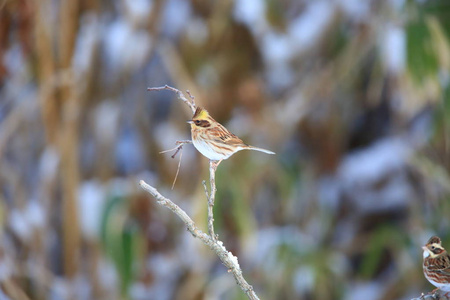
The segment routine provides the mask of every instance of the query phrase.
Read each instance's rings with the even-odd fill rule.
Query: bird
[[[440,238],[436,236],[432,236],[424,246],[422,247],[423,251],[423,270],[424,274],[428,281],[436,287],[436,289],[432,291],[441,290],[446,292],[445,297],[450,293],[450,256],[441,244]]]
[[[231,132],[218,122],[211,117],[207,110],[201,107],[197,107],[191,120],[188,121],[191,127],[191,133],[192,143],[199,152],[211,161],[216,162],[216,166],[223,160],[227,159],[235,153],[242,150],[253,150],[263,152],[269,154],[275,154],[275,152],[245,144],[241,139]]]

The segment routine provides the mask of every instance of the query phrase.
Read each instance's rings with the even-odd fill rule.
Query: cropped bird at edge
[[[444,248],[442,247],[440,238],[436,236],[432,236],[428,241],[422,248],[424,250],[423,255],[423,268],[424,274],[428,281],[436,287],[438,287],[433,292],[439,289],[446,292],[445,297],[447,297],[450,292],[450,256]]]
[[[225,127],[213,119],[206,110],[198,106],[192,118],[193,119],[187,122],[191,124],[191,135],[193,144],[197,150],[211,161],[216,161],[218,165],[222,160],[227,159],[235,153],[242,150],[254,150],[270,154],[275,154],[274,152],[264,149],[247,145],[238,137],[225,128]]]

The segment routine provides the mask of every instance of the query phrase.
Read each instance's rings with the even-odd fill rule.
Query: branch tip
[[[196,108],[196,104],[192,95],[189,92],[188,94],[190,98],[190,100],[179,90],[168,85],[164,85],[163,87],[149,87],[148,86],[147,91],[154,91],[169,90],[176,93],[179,99],[185,103],[187,105],[188,105],[192,112],[193,113],[195,112]]]

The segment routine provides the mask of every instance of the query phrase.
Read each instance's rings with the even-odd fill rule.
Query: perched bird
[[[235,153],[242,150],[255,150],[270,154],[276,154],[273,152],[268,150],[247,145],[242,140],[232,133],[219,123],[212,118],[206,110],[198,106],[192,118],[193,119],[187,122],[191,124],[191,131],[192,141],[197,150],[211,161],[217,161],[217,165],[223,160],[228,158]]]
[[[446,292],[445,297],[450,291],[450,256],[444,248],[442,247],[440,238],[436,236],[432,236],[428,241],[422,248],[424,250],[423,255],[423,268],[424,274],[428,281],[432,284],[438,288],[433,291],[439,289]]]

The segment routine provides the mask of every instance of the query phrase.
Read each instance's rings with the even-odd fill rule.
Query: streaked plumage
[[[209,159],[215,161],[220,161],[228,158],[235,153],[241,150],[255,150],[270,154],[276,154],[273,152],[268,150],[247,145],[238,137],[229,131],[223,126],[212,118],[206,110],[200,107],[198,107],[195,112],[192,120],[187,123],[191,123],[191,133],[193,144],[199,152]]]
[[[426,245],[421,248],[424,250],[423,254],[423,268],[424,274],[428,281],[441,290],[446,292],[450,292],[450,256],[444,248],[442,247],[440,238],[436,236],[432,236],[429,240]]]

